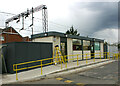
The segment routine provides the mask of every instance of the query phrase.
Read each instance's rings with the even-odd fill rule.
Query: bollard
[[[41,76],[42,74],[42,60],[41,62]]]
[[[18,80],[17,68],[17,63],[16,66],[16,80]]]
[[[77,67],[79,65],[78,62],[78,53],[77,56]]]

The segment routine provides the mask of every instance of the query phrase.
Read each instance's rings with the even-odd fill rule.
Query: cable
[[[63,29],[69,29],[71,27],[68,26],[56,23],[52,22],[54,21],[49,21],[49,23],[54,24],[57,26],[55,27],[60,27],[61,26],[65,28]],[[90,32],[82,30],[83,31],[81,32],[85,34]],[[37,18],[34,19],[42,20],[43,19]]]
[[[71,28],[68,26],[63,25],[56,23],[52,22],[54,21],[48,21],[51,23],[64,27]],[[0,10],[0,13],[8,14],[12,15],[16,15],[16,14],[5,12],[1,12]],[[33,17],[35,18],[34,19],[43,20],[39,18],[37,18]],[[30,19],[30,16],[29,18],[31,21],[32,19]],[[37,21],[40,22],[42,21]]]
[[[71,27],[64,25],[56,23],[52,21],[48,21],[51,23],[58,25],[69,28]],[[34,19],[42,20],[43,19],[37,18]]]
[[[0,10],[0,13],[6,14],[15,15],[16,15],[16,14],[5,12],[1,12]]]
[[[70,27],[65,25],[59,24],[52,21],[50,21],[48,22],[55,25],[57,26],[56,27],[60,28],[61,27],[65,27],[62,29],[69,29]],[[37,20],[37,22],[43,22],[38,20],[40,20],[42,20],[42,19],[35,17],[34,16],[34,21],[36,21]],[[16,15],[16,14],[5,12],[1,12],[0,10],[0,13],[12,15]],[[85,34],[90,32],[86,31],[83,31],[82,29],[82,33],[86,33]],[[39,27],[41,26],[34,25],[34,27]],[[28,18],[31,20],[32,20],[30,17]],[[25,23],[25,24],[29,25],[26,23]],[[52,27],[53,27],[53,26],[49,26]],[[19,24],[19,23],[18,22],[18,24]],[[36,19],[36,20],[35,20],[35,19]],[[54,27],[55,27],[55,26],[54,26]]]

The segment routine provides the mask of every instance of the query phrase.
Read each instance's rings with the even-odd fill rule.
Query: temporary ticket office
[[[104,49],[104,40],[93,38],[86,37],[82,36],[70,35],[64,33],[58,32],[45,32],[47,33],[43,33],[35,34],[31,36],[32,42],[48,42],[53,44],[52,47],[53,45],[53,49],[54,51],[54,47],[57,45],[59,45],[59,47],[62,53],[62,55],[72,55],[81,54],[78,56],[82,59],[85,59],[86,54],[90,54],[88,55],[87,55],[89,59],[93,57],[93,53],[95,53],[105,52],[103,51]],[[68,56],[69,59],[76,57],[74,56]],[[95,55],[96,59],[98,57],[100,57],[96,54]]]

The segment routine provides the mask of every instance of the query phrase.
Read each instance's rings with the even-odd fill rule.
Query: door
[[[67,61],[67,57],[66,57],[63,56],[67,55],[67,38],[60,38],[60,43],[61,53],[63,57],[63,59],[65,62],[65,58],[66,58]]]
[[[67,58],[67,57],[64,56],[67,55],[67,50],[66,43],[63,43],[62,41],[61,46],[61,53],[63,57],[64,62],[66,62]]]
[[[66,55],[66,51],[65,46],[66,48],[65,43],[61,43],[61,50],[62,56]]]
[[[104,58],[107,58],[108,47],[107,44],[104,44]]]
[[[91,41],[91,59],[95,58],[94,57],[95,50],[94,49],[94,41]]]

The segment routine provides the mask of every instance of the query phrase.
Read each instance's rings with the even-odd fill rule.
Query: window
[[[82,50],[81,40],[77,39],[73,39],[73,50]]]
[[[3,41],[4,41],[4,37],[2,36],[0,37],[1,39],[0,40]]]
[[[99,42],[95,42],[95,50],[100,50],[100,43]]]
[[[83,40],[83,50],[90,50],[91,49],[90,46],[90,41]]]

